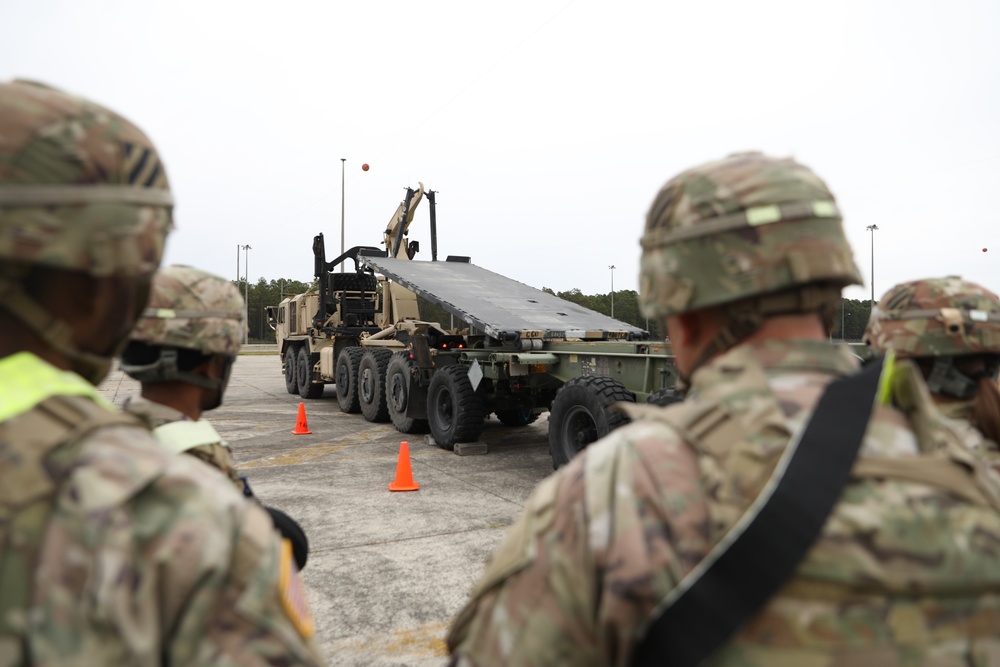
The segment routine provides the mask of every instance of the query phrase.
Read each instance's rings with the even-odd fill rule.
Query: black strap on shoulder
[[[630,667],[663,666],[696,667],[734,635],[745,622],[752,618],[790,577],[816,539],[847,482],[873,409],[883,363],[880,358],[852,376],[836,380],[827,387],[798,442],[793,441],[764,491],[728,534],[661,604],[656,617],[637,649]]]

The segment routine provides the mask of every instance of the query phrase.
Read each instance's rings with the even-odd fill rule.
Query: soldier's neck
[[[203,389],[194,385],[177,381],[168,382],[143,383],[141,393],[142,397],[150,401],[165,405],[179,411],[189,418],[196,421],[200,419],[202,412]]]

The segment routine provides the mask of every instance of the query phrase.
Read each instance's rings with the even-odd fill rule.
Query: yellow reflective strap
[[[162,308],[158,309],[155,309],[155,314],[151,316],[158,318],[163,319],[172,319],[176,317],[176,313],[173,309]]]
[[[211,424],[205,420],[193,421],[184,420],[169,423],[158,427],[153,430],[153,434],[157,441],[165,448],[174,453],[182,453],[198,446],[220,443],[222,439]]]
[[[8,420],[30,410],[43,401],[54,396],[61,395],[85,396],[90,398],[104,407],[114,410],[114,406],[100,395],[94,386],[75,373],[58,369],[29,352],[19,352],[0,360],[0,422]]]
[[[883,367],[880,377],[877,398],[878,403],[885,405],[891,404],[892,398],[892,382],[895,371],[895,353],[893,349],[889,348],[884,356]]]

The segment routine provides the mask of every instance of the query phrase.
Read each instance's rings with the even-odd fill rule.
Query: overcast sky
[[[1000,2],[614,2],[546,0],[496,2],[274,2],[75,0],[0,0],[0,79],[32,78],[90,97],[135,120],[159,146],[178,204],[166,262],[191,264],[236,279],[238,245],[249,245],[249,277],[312,279],[312,236],[325,232],[329,258],[339,254],[343,195],[347,245],[376,245],[406,186],[424,185],[438,192],[439,255],[469,255],[476,264],[534,286],[602,294],[614,289],[637,289],[639,243],[645,212],[661,184],[682,169],[741,150],[794,156],[824,176],[838,198],[866,285],[846,292],[851,298],[869,298],[873,236],[876,297],[902,280],[956,273],[1000,291],[997,177],[1000,173]],[[420,259],[431,259],[426,201],[412,224],[410,238],[421,242]]]

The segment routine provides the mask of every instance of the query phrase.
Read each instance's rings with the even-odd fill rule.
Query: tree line
[[[573,303],[650,332],[652,339],[663,339],[666,335],[662,322],[646,318],[641,314],[638,302],[638,293],[634,290],[621,290],[600,294],[587,295],[577,288],[559,292],[543,286],[543,291]],[[249,343],[275,343],[275,335],[267,321],[264,307],[276,305],[286,296],[303,293],[315,284],[289,279],[268,280],[262,277],[254,284],[249,284],[245,281],[232,281],[246,297],[248,305]],[[869,318],[872,303],[867,300],[843,299],[835,320],[831,338],[856,342],[861,340]],[[450,326],[451,317],[443,308],[418,297],[421,316],[424,320],[437,322],[446,328]]]

